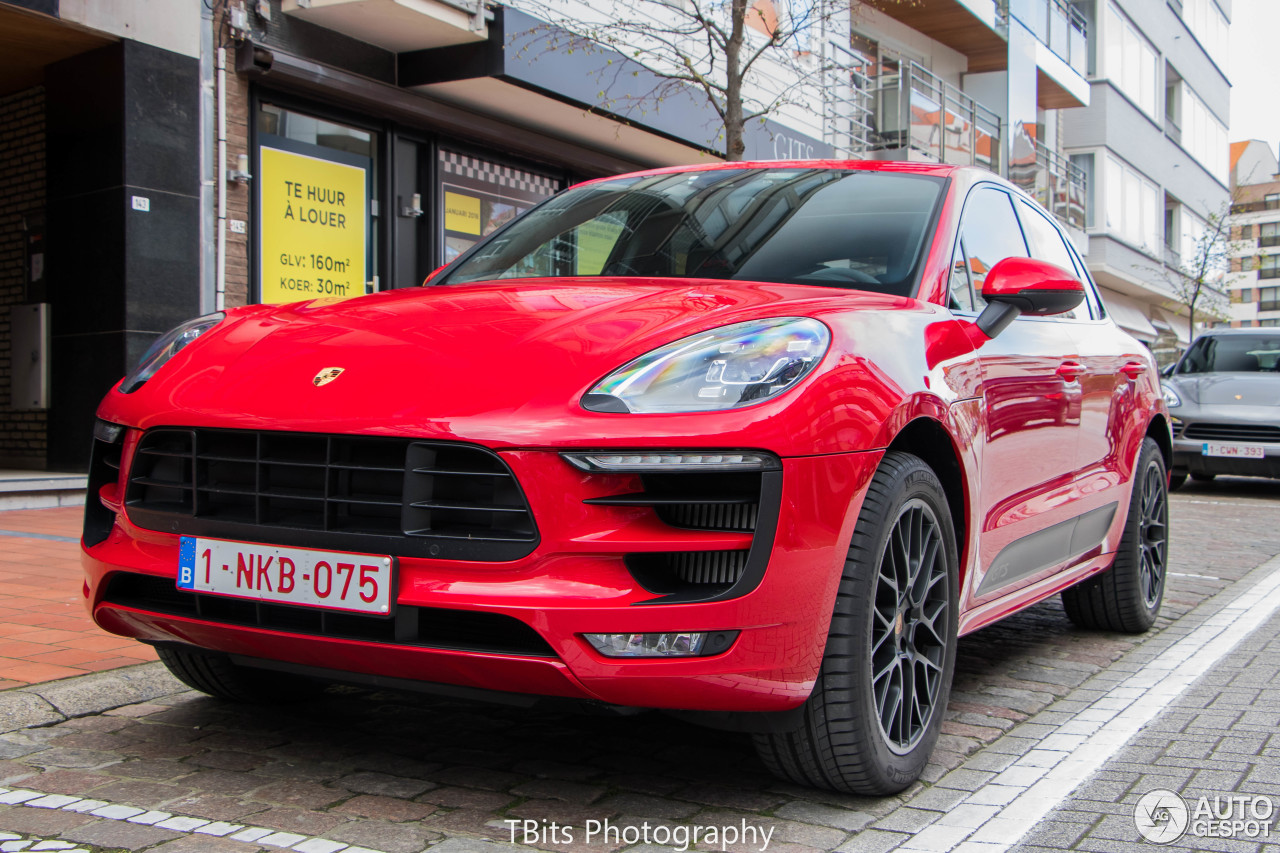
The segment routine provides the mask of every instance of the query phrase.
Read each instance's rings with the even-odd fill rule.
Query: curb
[[[160,662],[148,662],[99,673],[95,673],[0,691],[0,735],[28,728],[48,726],[73,718],[90,715],[188,690]]]

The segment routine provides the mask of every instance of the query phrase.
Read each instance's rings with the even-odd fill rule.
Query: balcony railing
[[[1257,302],[1258,311],[1267,311],[1280,310],[1280,301],[1263,301],[1258,303]]]
[[[1082,13],[1066,0],[1005,0],[1009,12],[1026,26],[1038,39],[1083,76],[1087,74],[1088,56],[1087,22]]]
[[[1009,179],[1023,189],[1062,222],[1077,229],[1084,230],[1086,223],[1087,179],[1085,173],[1066,158],[1036,140],[1034,160],[1029,155],[1021,162],[1010,162]]]
[[[1280,200],[1273,199],[1269,200],[1233,204],[1230,209],[1231,214],[1266,211],[1280,209]]]
[[[1280,267],[1263,267],[1258,270],[1258,279],[1273,279],[1280,278]]]
[[[996,114],[916,63],[902,61],[896,73],[882,74],[874,79],[872,86],[873,122],[870,146],[873,150],[910,149],[938,162],[961,165],[979,165],[998,173],[1000,162],[1000,121]]]
[[[1280,246],[1280,235],[1268,235],[1258,237],[1258,248],[1266,248]]]
[[[871,85],[865,58],[848,47],[835,42],[827,42],[822,83],[824,117],[823,130],[824,142],[834,147],[836,158],[853,158],[865,156],[872,127]]]

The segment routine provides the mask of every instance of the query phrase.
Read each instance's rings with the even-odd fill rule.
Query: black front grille
[[[110,576],[103,602],[155,613],[188,617],[221,624],[254,627],[290,633],[399,645],[526,656],[555,657],[553,649],[533,628],[516,618],[502,614],[428,607],[398,606],[391,618],[269,603],[178,590],[172,579],[131,573],[117,573]]]
[[[328,547],[374,553],[486,561],[514,560],[529,554],[537,544],[537,533],[528,505],[511,471],[494,452],[472,445],[391,438],[257,431],[160,428],[145,433],[134,456],[125,499],[130,519],[144,529],[321,548]]]
[[[1280,442],[1280,427],[1260,424],[1193,423],[1186,426],[1182,435],[1187,439],[1196,440],[1274,443]]]

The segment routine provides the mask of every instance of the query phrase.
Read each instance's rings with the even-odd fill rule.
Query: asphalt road
[[[660,714],[601,716],[467,704],[404,694],[337,687],[318,701],[274,707],[234,706],[179,689],[152,665],[0,695],[12,728],[0,740],[0,849],[212,851],[291,849],[307,852],[462,853],[529,847],[545,850],[654,853],[679,848],[787,853],[904,849],[995,852],[1021,842],[1029,849],[1133,850],[1142,842],[1130,815],[1144,789],[1143,763],[1122,750],[1146,748],[1147,765],[1180,748],[1180,729],[1162,715],[1228,697],[1240,708],[1234,716],[1196,717],[1197,760],[1234,762],[1221,778],[1157,774],[1171,786],[1275,794],[1280,743],[1251,712],[1280,702],[1280,675],[1248,663],[1265,654],[1280,622],[1264,619],[1244,632],[1249,616],[1280,601],[1280,562],[1264,565],[1280,552],[1280,483],[1224,478],[1210,484],[1190,483],[1171,497],[1171,576],[1162,617],[1153,631],[1139,638],[1076,629],[1054,599],[961,640],[951,708],[935,758],[921,782],[894,798],[861,798],[801,788],[776,781],[761,766],[744,736],[696,728]],[[1259,850],[1260,840],[1205,841],[1201,849]],[[1166,660],[1208,662],[1195,672]],[[1060,781],[1073,773],[1085,780],[1075,789]]]

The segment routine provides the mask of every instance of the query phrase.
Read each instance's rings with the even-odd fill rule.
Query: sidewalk
[[[132,640],[107,634],[92,623],[84,608],[78,545],[83,511],[80,506],[45,509],[0,511],[0,690],[155,660],[154,650]]]

